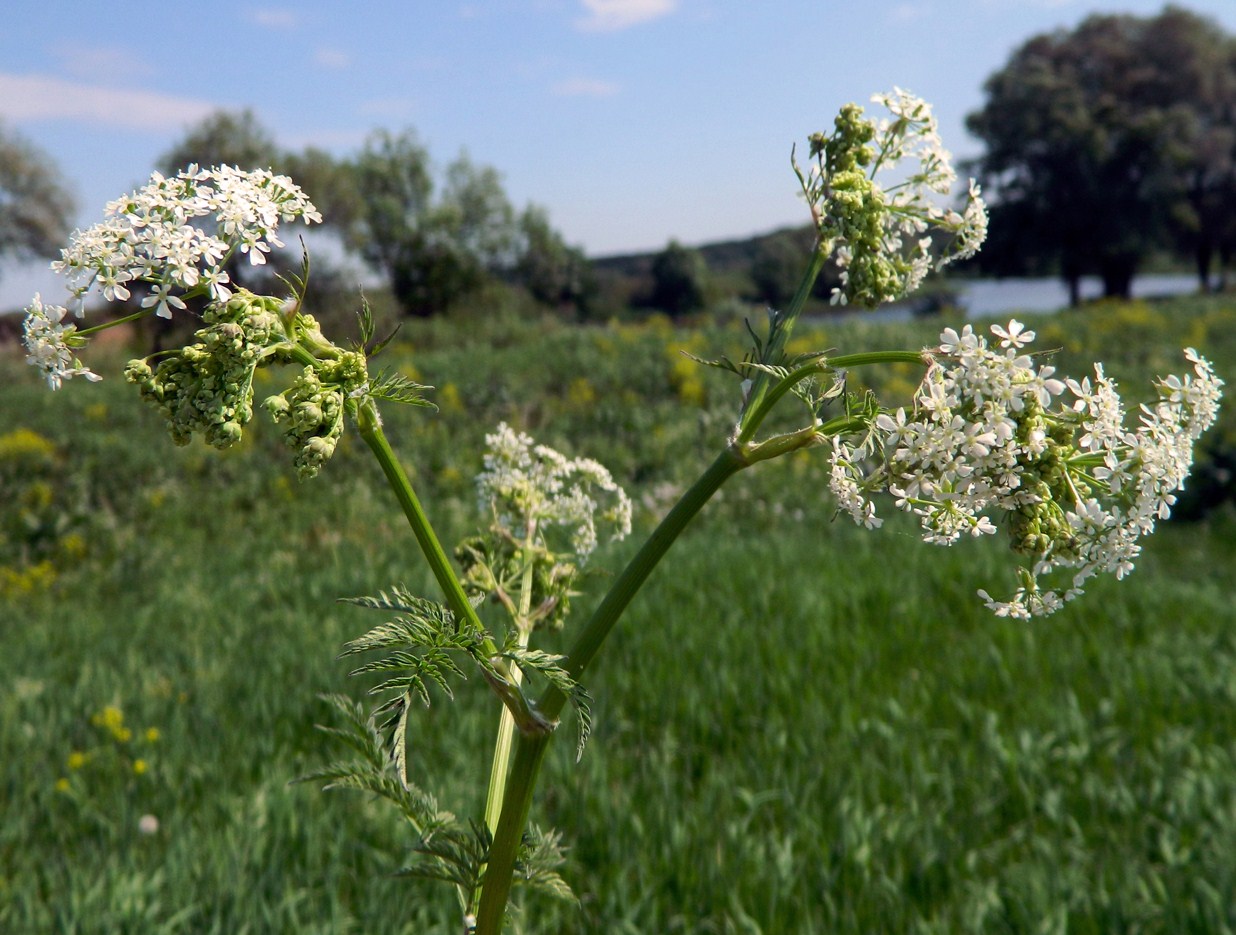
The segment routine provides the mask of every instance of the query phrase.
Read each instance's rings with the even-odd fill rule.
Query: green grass
[[[585,682],[595,697],[593,739],[579,765],[571,742],[558,743],[544,772],[534,820],[563,830],[578,909],[529,898],[520,923],[527,933],[1206,933],[1236,931],[1236,612],[1231,608],[1236,522],[1230,503],[1200,522],[1163,527],[1127,582],[1100,582],[1061,614],[1029,624],[991,618],[973,592],[1009,588],[1009,557],[990,543],[931,548],[896,517],[873,533],[832,517],[821,458],[806,455],[740,473],[690,529],[631,609]],[[0,474],[10,511],[44,477],[52,493],[27,511],[40,530],[4,544],[8,568],[50,561],[56,579],[0,596],[0,931],[7,933],[457,933],[451,893],[390,875],[405,860],[410,835],[379,802],[287,783],[335,754],[314,726],[329,715],[318,692],[363,692],[336,653],[374,621],[333,599],[401,582],[432,595],[412,542],[364,448],[349,438],[319,480],[299,486],[273,430],[259,425],[235,452],[172,448],[154,416],[118,378],[48,394],[16,360],[0,361],[2,436],[24,427],[52,441],[58,454]],[[675,332],[663,326],[575,330],[499,320],[462,329],[415,322],[391,362],[438,386],[439,415],[387,409],[387,429],[448,543],[468,531],[482,434],[505,418],[551,444],[610,464],[640,501],[689,481],[725,437],[737,390],[719,374],[682,368],[676,347],[705,356],[739,351],[734,327]],[[1183,300],[1163,306],[1111,306],[1034,322],[1069,373],[1102,358],[1127,393],[1181,364],[1178,347],[1194,343],[1230,378],[1236,373],[1236,314],[1222,301]],[[478,814],[497,703],[475,679],[452,705],[440,702],[417,718],[412,769],[459,815]],[[939,325],[850,325],[796,336],[805,345],[852,350],[927,344]],[[134,736],[121,742],[91,718],[117,705]],[[908,372],[869,378],[887,393],[907,392]],[[614,571],[634,543],[602,551],[594,564]],[[577,604],[585,612],[605,582],[599,577]],[[1230,415],[1214,436],[1220,448],[1234,437]],[[158,833],[139,833],[140,816],[157,815]]]

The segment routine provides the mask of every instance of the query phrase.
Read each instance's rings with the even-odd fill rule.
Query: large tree
[[[540,302],[555,308],[573,308],[580,317],[586,317],[596,289],[596,283],[590,264],[581,250],[567,244],[561,234],[553,228],[545,209],[530,204],[518,218],[519,246],[513,272],[514,280]]]
[[[698,250],[686,247],[672,238],[665,248],[653,258],[651,269],[652,285],[649,304],[675,318],[700,310],[706,305],[707,264]]]
[[[477,166],[462,155],[447,168],[440,193],[435,192],[434,175],[428,152],[411,130],[397,135],[381,130],[371,136],[352,165],[353,177],[363,208],[349,232],[348,243],[361,257],[388,276],[396,299],[407,314],[421,316],[439,313],[484,283],[489,276],[509,272],[515,265],[518,239],[515,215],[494,169]]]
[[[263,169],[272,170],[282,161],[282,153],[270,131],[262,124],[250,109],[239,111],[217,110],[186,130],[185,136],[159,158],[158,167],[164,174],[172,174],[194,164],[204,167],[230,165],[245,170]]]
[[[0,124],[0,260],[19,260],[58,256],[71,228],[74,211],[73,199],[51,157],[28,140]]]
[[[1066,280],[1075,303],[1082,274],[1100,275],[1106,296],[1128,296],[1133,275],[1148,253],[1172,242],[1186,218],[1185,170],[1199,158],[1200,138],[1214,131],[1216,118],[1205,113],[1224,92],[1221,77],[1231,66],[1230,39],[1213,23],[1181,8],[1169,7],[1157,16],[1097,15],[1085,19],[1076,29],[1035,36],[1014,52],[1008,63],[985,82],[986,105],[967,119],[968,128],[986,144],[986,153],[974,164],[994,205],[991,250],[984,250],[986,267],[997,273],[1025,273],[1051,263]]]

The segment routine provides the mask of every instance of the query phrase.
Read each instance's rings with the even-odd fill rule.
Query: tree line
[[[1133,276],[1155,255],[1189,260],[1203,289],[1222,289],[1236,249],[1236,41],[1212,20],[1170,5],[1156,16],[1093,15],[1074,28],[1038,35],[1023,43],[984,85],[985,103],[966,122],[985,150],[968,168],[983,182],[993,216],[987,245],[970,267],[986,275],[1060,275],[1077,303],[1082,276],[1099,276],[1107,296],[1128,297]],[[695,250],[671,240],[661,253],[593,262],[563,238],[540,206],[513,207],[497,171],[462,154],[440,169],[413,130],[373,132],[357,152],[341,158],[316,148],[285,150],[251,111],[219,111],[192,128],[159,159],[158,169],[169,174],[190,164],[269,168],[294,178],[318,205],[341,246],[383,277],[402,313],[415,316],[441,314],[491,282],[521,289],[538,303],[585,318],[633,307],[658,309],[675,316],[693,313],[725,294],[777,306],[792,295],[811,240],[806,228]],[[0,259],[55,255],[71,224],[74,203],[49,156],[0,124]],[[315,260],[316,283],[330,285],[333,271]],[[832,284],[825,274],[820,285],[825,295]]]
[[[1100,276],[1106,297],[1128,297],[1133,276],[1156,251],[1192,258],[1202,288],[1221,288],[1236,247],[1236,40],[1211,20],[1174,5],[1155,16],[1093,15],[1073,29],[1038,35],[1025,42],[984,85],[985,105],[966,119],[969,130],[985,145],[985,153],[971,165],[984,184],[992,206],[989,239],[976,261],[981,271],[1001,275],[1061,275],[1076,305],[1082,275]]]

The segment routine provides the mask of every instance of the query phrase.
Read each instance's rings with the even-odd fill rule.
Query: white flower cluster
[[[950,545],[964,534],[979,536],[997,531],[992,516],[1002,520],[1012,538],[1012,548],[1031,562],[1019,572],[1021,585],[1008,601],[978,592],[997,615],[1025,618],[1054,611],[1081,593],[1085,581],[1099,573],[1127,575],[1140,551],[1139,539],[1167,516],[1192,464],[1194,441],[1215,421],[1223,383],[1196,350],[1185,350],[1193,372],[1156,381],[1157,401],[1141,407],[1137,428],[1126,429],[1124,408],[1114,385],[1097,364],[1094,380],[1060,380],[1051,366],[1036,366],[1023,349],[1035,336],[1015,320],[1007,328],[993,326],[998,348],[968,327],[945,330],[911,412],[901,409],[877,416],[874,432],[854,452],[834,441],[832,488],[843,508],[865,526],[875,525],[874,512],[863,491],[884,488],[896,498],[897,507],[919,516],[926,541]],[[865,476],[857,465],[878,450],[883,462]],[[1040,582],[1061,571],[1064,577],[1050,586]]]
[[[875,122],[862,118],[862,109],[853,104],[843,108],[831,138],[817,133],[811,138],[812,154],[819,158],[806,177],[798,173],[819,225],[822,242],[831,250],[840,269],[840,285],[833,290],[831,303],[843,305],[853,302],[869,306],[901,298],[915,290],[930,271],[975,254],[987,235],[987,213],[978,185],[970,179],[963,211],[943,208],[937,200],[950,194],[957,179],[950,155],[943,147],[929,103],[897,87],[891,93],[875,95],[871,100],[885,107],[892,117]],[[918,167],[893,184],[884,186],[875,180],[880,173],[895,173],[902,162],[916,162]],[[950,241],[940,250],[935,250],[933,233],[946,235]]]
[[[132,284],[147,283],[153,291],[139,303],[162,317],[171,318],[173,308],[186,309],[185,297],[208,293],[213,304],[225,304],[233,295],[225,265],[237,251],[247,254],[252,264],[261,265],[272,246],[284,246],[277,236],[278,224],[299,218],[310,224],[322,218],[304,193],[288,178],[264,170],[244,171],[226,165],[205,170],[192,166],[169,179],[156,172],[145,187],[106,206],[107,220],[77,233],[51,269],[66,275],[76,317],[82,318],[85,296],[96,287],[107,302],[130,299]],[[68,309],[58,305],[46,305],[38,295],[27,309],[23,337],[28,363],[40,367],[53,390],[73,376],[100,379],[77,360],[73,349],[86,345],[86,332],[78,332],[76,326],[62,324]],[[193,223],[199,219],[209,219],[204,227]]]
[[[545,524],[571,527],[572,547],[577,558],[583,561],[596,548],[598,520],[613,526],[612,538],[618,540],[630,533],[632,506],[630,499],[605,468],[594,460],[583,458],[569,459],[552,448],[535,444],[530,436],[514,431],[503,422],[494,433],[486,436],[488,450],[484,457],[484,469],[476,479],[482,511],[493,511],[499,521],[514,537],[522,539],[530,529]],[[607,505],[602,507],[597,498],[598,494],[606,495]]]
[[[63,380],[76,376],[82,376],[91,381],[97,381],[101,378],[84,366],[74,355],[74,341],[75,325],[62,323],[68,311],[60,306],[44,304],[37,293],[27,311],[27,316],[23,323],[23,342],[25,346],[27,363],[39,367],[52,390],[59,389]]]
[[[321,216],[303,192],[288,178],[265,170],[243,171],[227,165],[204,170],[192,165],[170,179],[156,172],[143,188],[106,206],[107,220],[78,233],[51,268],[66,275],[77,303],[78,317],[85,294],[97,287],[107,301],[129,299],[131,283],[150,283],[155,290],[140,303],[162,317],[171,317],[171,308],[184,308],[183,293],[205,291],[217,302],[227,301],[231,293],[225,264],[236,251],[247,254],[251,264],[262,265],[272,246],[284,246],[277,236],[278,224],[299,218],[308,223],[321,221]],[[193,224],[196,219],[210,219],[206,227]]]

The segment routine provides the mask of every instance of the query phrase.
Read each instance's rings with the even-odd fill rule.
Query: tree
[[[74,212],[73,199],[51,157],[32,143],[0,124],[0,260],[24,260],[42,257],[56,257],[71,231]]]
[[[562,237],[551,225],[544,209],[530,204],[518,218],[518,232],[521,243],[514,271],[515,281],[524,287],[538,301],[554,307],[572,307],[581,315],[585,315],[596,288],[595,280],[589,263],[581,250],[568,245]]]
[[[783,309],[797,291],[815,245],[816,233],[812,227],[806,226],[777,231],[758,239],[751,257],[749,273],[754,287],[754,298],[775,309]],[[827,299],[837,281],[836,270],[827,268],[817,279],[812,292],[817,297]]]
[[[994,205],[992,231],[1000,231],[1001,217],[1017,220],[996,234],[980,265],[996,273],[1015,273],[1044,260],[1053,264],[1068,283],[1076,305],[1080,276],[1095,272],[1103,278],[1105,296],[1128,296],[1133,276],[1146,254],[1173,237],[1181,217],[1183,168],[1195,157],[1201,128],[1214,126],[1215,118],[1201,116],[1200,109],[1215,88],[1214,73],[1229,68],[1229,40],[1215,24],[1187,11],[1170,6],[1157,16],[1098,15],[1087,18],[1075,29],[1036,36],[1015,51],[1008,63],[985,82],[986,105],[966,119],[969,129],[985,143],[988,150],[974,165]]]
[[[370,264],[388,276],[396,299],[407,314],[421,316],[435,315],[484,283],[488,276],[514,268],[516,239],[514,213],[494,169],[476,166],[464,155],[448,167],[441,196],[436,199],[429,155],[411,130],[398,135],[380,130],[369,138],[353,165],[356,188],[364,208],[349,232],[346,242]]]
[[[703,308],[706,301],[706,291],[707,267],[702,256],[698,251],[685,247],[675,240],[671,240],[664,249],[652,260],[652,290],[649,303],[673,317],[678,317]]]
[[[1207,61],[1199,96],[1189,112],[1187,131],[1182,137],[1181,166],[1179,178],[1183,196],[1172,216],[1180,247],[1193,257],[1202,290],[1209,289],[1212,262],[1217,256],[1219,269],[1218,288],[1223,288],[1226,268],[1236,249],[1236,40],[1228,40],[1224,48]],[[1173,44],[1169,35],[1164,37],[1169,46]],[[1200,28],[1194,20],[1193,28]]]
[[[323,215],[325,223],[341,229],[354,224],[361,210],[360,199],[350,166],[321,149],[309,147],[301,152],[288,151],[279,146],[270,130],[249,109],[241,111],[218,110],[188,129],[184,137],[158,159],[157,168],[165,174],[172,174],[194,164],[204,167],[229,165],[248,170],[265,169],[289,176],[305,191]]]
[[[276,167],[283,163],[283,154],[269,130],[260,123],[253,111],[246,109],[242,111],[219,110],[208,116],[188,130],[185,137],[160,157],[157,164],[160,171],[169,175],[180,171],[192,164],[204,167],[230,165],[244,170],[263,169],[279,171]]]

